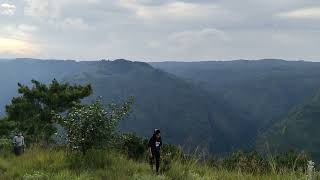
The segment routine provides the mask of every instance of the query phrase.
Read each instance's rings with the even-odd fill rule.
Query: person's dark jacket
[[[149,149],[150,147],[151,149],[152,154],[159,153],[160,153],[160,149],[162,145],[162,141],[160,136],[159,139],[157,139],[155,133],[150,139],[148,145]]]

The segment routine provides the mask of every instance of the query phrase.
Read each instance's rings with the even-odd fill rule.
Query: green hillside
[[[151,63],[152,66],[173,74],[204,89],[213,96],[223,98],[228,105],[244,116],[247,122],[251,122],[252,127],[258,127],[253,130],[255,135],[254,138],[260,133],[265,131],[276,122],[284,118],[292,108],[310,100],[315,93],[320,89],[320,63],[315,62],[295,61],[289,61],[269,59],[264,60],[250,61],[245,60],[229,61],[195,62],[167,62]],[[246,144],[255,143],[255,141],[242,141]],[[241,127],[242,132],[249,129]]]
[[[311,154],[314,159],[320,162],[320,141],[319,139],[320,135],[320,131],[317,129],[320,125],[319,117],[320,119],[320,94],[318,94],[309,102],[301,106],[294,109],[290,112],[286,118],[277,123],[265,133],[258,139],[258,147],[259,151],[267,149],[265,147],[269,147],[270,151],[274,151],[283,152],[288,150],[293,149],[304,151]]]
[[[98,70],[80,73],[66,79],[66,81],[78,84],[84,84],[91,83],[94,90],[93,96],[86,101],[94,99],[101,96],[106,104],[110,100],[120,101],[130,96],[135,97],[134,109],[131,117],[121,123],[120,128],[125,131],[132,131],[146,137],[150,135],[150,130],[157,128],[163,129],[163,135],[169,143],[180,144],[184,146],[186,150],[190,150],[197,146],[201,146],[215,152],[224,152],[229,151],[234,147],[240,147],[239,139],[243,138],[247,138],[250,131],[245,134],[240,134],[238,130],[240,125],[241,126],[247,123],[222,101],[203,90],[174,76],[159,70],[153,68],[149,65],[144,63],[121,60],[111,62],[100,62]],[[250,127],[249,123],[246,127]]]
[[[0,90],[1,95],[0,100],[0,105],[3,107],[10,102],[10,98],[17,95],[17,83],[19,82],[23,84],[30,85],[30,80],[35,79],[45,83],[50,81],[54,78],[74,83],[91,83],[95,93],[85,101],[88,102],[95,100],[101,96],[103,101],[107,104],[110,100],[121,101],[133,95],[136,99],[132,116],[127,120],[120,124],[120,129],[124,131],[133,131],[144,137],[148,137],[154,128],[158,128],[163,129],[163,137],[170,143],[172,143],[184,145],[186,150],[192,150],[195,146],[200,146],[212,152],[226,152],[242,146],[244,141],[252,141],[251,129],[256,129],[225,102],[221,98],[212,95],[200,88],[175,76],[154,68],[145,63],[139,62],[132,62],[124,60],[108,61],[81,62],[69,61],[52,61],[24,59],[0,62],[0,74],[2,87]],[[240,130],[242,126],[248,127],[248,131],[244,132]]]

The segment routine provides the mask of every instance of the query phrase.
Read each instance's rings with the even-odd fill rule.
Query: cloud
[[[16,57],[23,56],[23,57],[39,55],[40,52],[41,54],[41,49],[40,44],[36,42],[33,38],[33,33],[38,29],[35,25],[24,24],[12,25],[8,24],[10,25],[4,25],[0,26],[0,55],[8,57]]]
[[[11,4],[4,3],[0,5],[0,14],[5,15],[11,16],[14,15],[16,10],[16,6]]]
[[[62,22],[62,26],[66,28],[71,28],[79,30],[87,30],[89,29],[89,25],[86,24],[83,20],[84,19],[78,18],[67,18]]]
[[[300,18],[298,19],[305,18],[320,18],[320,7],[315,7],[311,8],[307,8],[295,10],[287,12],[277,14],[276,16],[284,18]]]
[[[120,6],[126,8],[130,10],[134,13],[136,17],[144,20],[148,20],[152,22],[165,21],[202,21],[211,20],[211,21],[228,18],[231,14],[227,10],[213,3],[201,3],[178,1],[166,2],[162,4],[157,4],[155,5],[150,3],[150,1],[144,1],[120,0]]]
[[[201,46],[201,44],[206,45],[210,44],[211,43],[216,43],[217,41],[221,42],[224,41],[228,41],[230,40],[226,33],[222,31],[217,29],[212,28],[210,29],[205,29],[198,31],[187,31],[175,33],[169,35],[168,39],[171,44],[173,44],[181,46],[186,46],[188,47],[193,46],[191,47]]]
[[[35,26],[34,25],[20,24],[18,27],[18,29],[24,32],[33,32],[37,30],[38,28]]]
[[[1,38],[0,36],[0,54],[4,56],[12,56],[19,57],[34,56],[40,53],[39,49],[40,48],[35,45],[29,42],[21,40],[15,39],[5,38]]]
[[[27,42],[37,48],[42,47],[38,58],[79,58],[86,59],[119,58],[154,60],[200,60],[242,58],[264,58],[268,57],[301,58],[317,60],[319,58],[318,43],[320,39],[319,33],[320,25],[318,21],[320,9],[320,1],[310,0],[270,0],[266,1],[260,0],[248,0],[242,1],[224,0],[109,0],[1,0],[16,7],[12,17],[0,16],[0,38]],[[0,52],[0,58],[4,55]],[[1,9],[1,14],[5,12]]]
[[[24,0],[26,4],[24,8],[24,11],[25,15],[37,18],[58,18],[61,16],[62,10],[63,5],[68,3],[70,1],[68,0]]]

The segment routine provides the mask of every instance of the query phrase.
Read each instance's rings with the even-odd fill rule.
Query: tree
[[[0,117],[0,138],[8,138],[13,130],[14,130],[15,126],[15,122],[9,121],[8,120],[6,117],[1,119]]]
[[[122,105],[110,104],[109,109],[105,109],[99,101],[96,102],[90,105],[79,105],[75,107],[68,113],[66,117],[62,117],[57,114],[57,119],[61,119],[63,123],[62,124],[65,129],[67,133],[67,143],[69,148],[73,151],[80,151],[84,156],[87,151],[93,148],[104,148],[113,144],[117,136],[116,128],[120,120],[127,116],[130,111],[133,99],[131,98]]]
[[[87,85],[83,86],[79,85],[71,85],[67,83],[60,83],[54,79],[51,84],[47,85],[35,80],[31,81],[33,85],[31,88],[22,84],[18,83],[18,91],[21,96],[13,98],[10,105],[6,105],[6,110],[8,118],[8,121],[12,121],[16,123],[17,128],[36,140],[45,140],[48,144],[50,137],[56,132],[56,128],[53,125],[55,122],[52,117],[54,113],[62,113],[67,111],[80,102],[81,99],[88,96],[92,93],[91,85]]]

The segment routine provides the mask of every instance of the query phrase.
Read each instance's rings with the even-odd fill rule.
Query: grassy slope
[[[129,179],[143,179],[147,180],[151,179],[158,180],[163,179],[186,180],[190,179],[213,180],[258,180],[269,180],[273,179],[280,180],[292,180],[297,179],[301,180],[306,179],[304,175],[300,174],[288,173],[282,175],[278,174],[274,174],[259,176],[252,175],[239,172],[230,172],[223,170],[218,170],[192,162],[186,163],[181,163],[178,161],[174,161],[170,170],[158,176],[151,172],[149,165],[144,162],[140,162],[129,160],[119,153],[111,152],[97,152],[88,154],[85,163],[82,161],[72,161],[69,159],[75,159],[61,150],[44,150],[34,149],[19,157],[16,157],[11,154],[0,154],[0,179],[50,179],[54,180],[77,179],[81,180],[100,179],[124,180]]]

